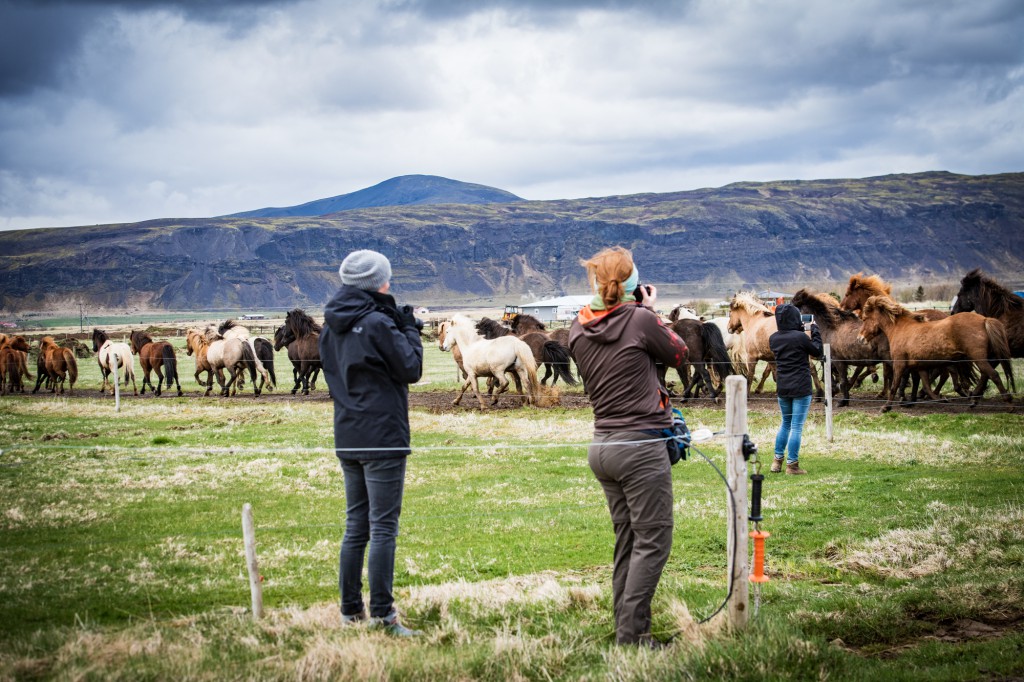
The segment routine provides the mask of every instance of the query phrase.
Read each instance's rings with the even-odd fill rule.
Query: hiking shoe
[[[360,613],[350,615],[342,614],[342,621],[343,625],[352,625],[359,624],[367,620],[367,615],[365,611],[358,612]]]
[[[383,617],[376,617],[370,618],[370,628],[383,631],[393,636],[400,637],[414,637],[423,635],[423,631],[407,628],[399,622],[397,611],[393,611],[389,616]]]
[[[787,464],[785,473],[791,475],[802,475],[808,473],[799,467],[798,460]]]
[[[782,467],[783,459],[778,457],[773,459],[773,462],[770,468],[770,473],[779,473],[782,471]]]

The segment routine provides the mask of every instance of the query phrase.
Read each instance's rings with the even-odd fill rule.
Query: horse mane
[[[493,339],[509,335],[513,333],[499,322],[499,321],[484,317],[475,325],[476,331],[487,339]]]
[[[297,308],[287,313],[285,322],[286,326],[290,328],[293,334],[298,338],[313,334],[318,336],[321,331],[321,325],[317,324],[302,308]]]
[[[773,313],[762,303],[757,299],[756,295],[751,292],[739,292],[734,296],[730,305],[730,309],[742,308],[752,315],[761,315],[767,317],[773,316]]]
[[[105,331],[94,327],[92,334],[94,339],[98,337],[99,343],[101,345],[109,339],[109,338]],[[52,342],[52,337],[47,337],[50,338]]]
[[[1024,307],[1024,300],[994,280],[984,275],[980,268],[976,268],[965,275],[961,282],[962,287],[968,289],[976,289],[978,302],[982,305],[975,306],[984,310],[987,317],[1001,317],[1012,310],[1019,311]]]
[[[523,327],[527,327],[531,330],[547,331],[545,324],[535,317],[529,314],[520,313],[513,319],[512,324],[514,330],[518,330]]]
[[[140,330],[130,332],[130,339],[133,340],[137,338],[139,342],[139,346],[141,347],[153,342],[151,335],[144,331]]]
[[[217,329],[218,335],[222,337],[225,332],[235,327],[239,326],[233,319],[229,318],[224,321]]]
[[[208,325],[202,333],[205,340],[209,343],[222,339],[223,337],[221,329],[225,331],[235,326],[232,320],[228,320],[218,328],[216,328],[212,325]],[[231,326],[225,327],[228,322],[232,322]]]
[[[44,346],[55,346],[57,345],[52,336],[45,336],[40,338],[39,342],[41,348]]]
[[[883,280],[877,275],[863,275],[863,273],[858,273],[850,277],[848,288],[850,290],[862,289],[868,292],[872,296],[884,296],[891,297],[892,287]]]
[[[893,322],[899,317],[908,316],[918,322],[923,322],[927,321],[925,315],[914,312],[902,306],[889,296],[883,295],[878,295],[868,298],[863,307],[863,311],[865,318],[872,310],[876,309],[883,313]]]
[[[845,321],[856,320],[860,318],[851,311],[846,311],[840,307],[840,303],[833,295],[823,292],[815,292],[811,289],[803,288],[796,293],[792,300],[793,305],[801,308],[805,307],[812,309],[812,313],[815,317],[826,318],[833,327]]]

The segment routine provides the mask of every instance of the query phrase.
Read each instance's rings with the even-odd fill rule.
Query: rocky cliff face
[[[943,277],[955,279],[976,266],[997,277],[1024,273],[1024,173],[984,176],[928,173],[853,180],[734,184],[718,189],[580,200],[479,205],[426,205],[348,211],[321,217],[164,220],[133,224],[0,233],[0,302],[7,309],[35,309],[45,301],[80,300],[90,305],[121,306],[130,303],[177,309],[321,306],[338,287],[337,267],[344,255],[355,248],[371,248],[385,253],[393,262],[393,287],[402,298],[437,302],[485,296],[556,295],[586,291],[579,261],[606,245],[620,244],[632,249],[646,281],[664,285],[706,283],[723,292],[760,284],[791,287],[801,281],[843,280],[862,269],[892,279]]]

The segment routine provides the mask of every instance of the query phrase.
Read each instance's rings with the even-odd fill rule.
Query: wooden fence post
[[[825,422],[827,443],[833,442],[833,393],[832,376],[831,347],[829,343],[823,344],[824,352],[824,375],[825,403]]]
[[[747,432],[747,384],[745,376],[733,375],[726,378],[726,476],[730,492],[726,495],[729,511],[729,520],[727,541],[728,563],[728,573],[732,588],[727,607],[727,621],[731,628],[742,629],[748,624],[749,612],[747,505],[747,468],[743,453],[743,437]]]
[[[254,619],[260,619],[263,615],[263,609],[262,588],[256,555],[254,522],[251,504],[245,503],[242,510],[242,522],[246,559],[251,595],[252,610]]]

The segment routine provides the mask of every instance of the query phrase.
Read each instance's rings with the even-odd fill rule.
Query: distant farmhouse
[[[576,296],[564,296],[522,305],[521,312],[535,317],[543,322],[566,321],[572,320],[578,313],[580,309],[592,301],[593,295],[578,295]]]

